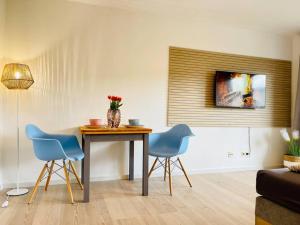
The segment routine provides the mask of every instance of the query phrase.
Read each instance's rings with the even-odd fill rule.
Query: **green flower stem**
[[[120,101],[111,101],[110,104],[110,109],[113,110],[117,110],[124,104],[120,104]]]
[[[291,155],[296,156],[300,156],[300,152],[299,141],[298,139],[293,139],[289,142],[288,143],[288,154]]]

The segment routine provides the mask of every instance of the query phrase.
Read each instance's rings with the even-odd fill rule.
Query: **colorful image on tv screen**
[[[229,72],[217,71],[216,76],[216,105],[220,107],[250,108],[261,108],[265,107],[266,102],[266,76],[259,74],[249,74],[245,73]]]

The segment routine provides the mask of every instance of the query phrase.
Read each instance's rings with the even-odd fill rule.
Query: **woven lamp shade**
[[[6,64],[3,70],[1,81],[8,89],[28,89],[34,82],[31,72],[28,65],[16,63],[12,63],[10,64]]]

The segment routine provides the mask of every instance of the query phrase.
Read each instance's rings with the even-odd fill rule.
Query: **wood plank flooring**
[[[65,185],[50,185],[47,192],[40,187],[32,205],[25,204],[28,195],[19,197],[10,198],[9,207],[5,209],[0,208],[0,225],[105,225],[156,225],[160,224],[165,225],[173,225],[177,224],[186,225],[192,224],[201,225],[254,225],[255,191],[255,171],[247,171],[245,172],[236,172],[212,174],[207,174],[191,175],[191,181],[194,188],[190,188],[184,176],[178,176],[173,178],[173,197],[169,196],[168,183],[163,181],[163,178],[150,178],[149,185],[150,196],[146,197],[141,197],[141,187],[142,183],[140,179],[133,181],[121,180],[115,181],[97,182],[91,183],[91,190],[90,203],[81,203],[82,195],[80,188],[76,183],[72,184],[74,195],[75,205],[69,204],[69,197]],[[0,193],[3,200],[4,198],[4,193]]]

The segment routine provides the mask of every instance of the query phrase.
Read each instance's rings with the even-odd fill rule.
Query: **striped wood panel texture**
[[[291,62],[288,61],[238,55],[187,49],[175,47],[170,47],[169,52],[169,73],[168,106],[168,125],[171,126],[180,123],[185,123],[191,126],[246,127],[290,127],[291,103]],[[266,74],[266,107],[263,109],[246,109],[216,108],[214,96],[215,88],[215,73],[217,70],[253,73]]]

